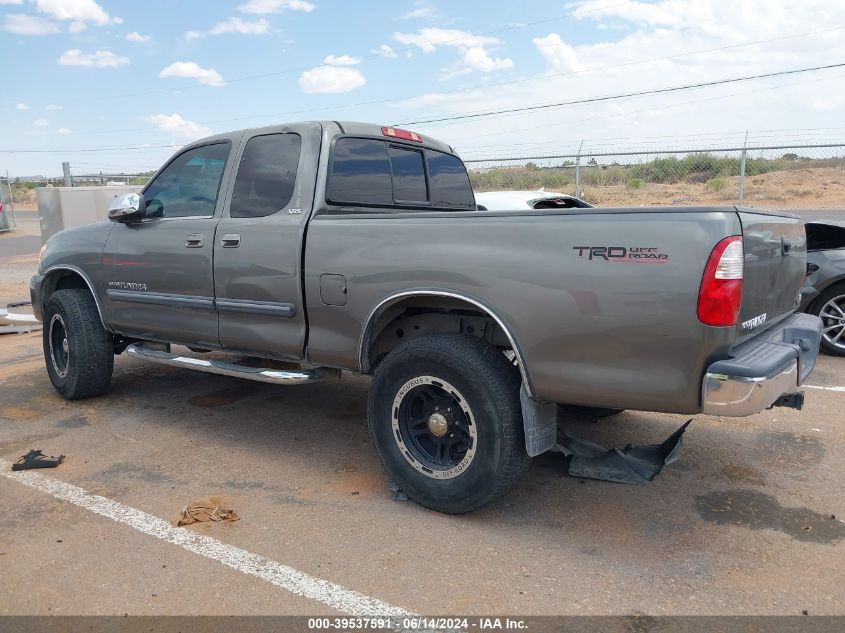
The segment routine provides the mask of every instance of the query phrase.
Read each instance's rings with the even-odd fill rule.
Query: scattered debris
[[[57,457],[45,455],[40,449],[33,449],[26,454],[20,457],[12,466],[13,471],[44,468],[56,468],[64,459],[66,455],[61,455]]]
[[[6,308],[0,310],[0,334],[13,333],[27,333],[37,329],[41,329],[42,325],[33,314],[15,313],[9,312],[8,308],[13,307],[19,307],[30,304],[27,302],[17,302],[19,303],[8,304]]]
[[[632,484],[644,484],[652,481],[665,465],[672,463],[679,458],[683,442],[681,437],[692,420],[690,419],[661,444],[638,447],[629,444],[623,449],[608,449],[568,432],[564,432],[562,441],[557,445],[557,449],[569,458],[568,471],[571,476]]]
[[[176,523],[177,527],[188,525],[198,522],[215,522],[226,521],[233,522],[241,519],[234,510],[222,507],[218,502],[218,499],[214,497],[193,502],[182,509],[180,517]]]
[[[389,483],[389,488],[394,494],[393,499],[397,501],[407,501],[408,497],[399,487],[395,482],[391,481]]]

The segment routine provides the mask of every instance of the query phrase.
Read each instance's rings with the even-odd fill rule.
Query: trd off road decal
[[[659,248],[653,247],[595,246],[576,246],[572,249],[578,251],[578,255],[591,261],[598,260],[620,263],[641,263],[660,264],[667,263],[670,258],[668,254],[660,252]]]

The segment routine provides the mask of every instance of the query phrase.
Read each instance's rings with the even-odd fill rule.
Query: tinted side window
[[[236,177],[230,210],[230,218],[258,217],[264,217],[275,213],[286,206],[292,198],[300,155],[301,139],[298,134],[285,133],[258,136],[250,139],[246,144]]]
[[[423,160],[423,155],[421,151],[390,146],[388,152],[392,169],[393,183],[393,197],[396,202],[428,202],[428,197]]]
[[[334,145],[332,165],[329,183],[329,200],[341,203],[359,203],[389,205],[393,204],[390,163],[388,157],[386,143],[382,141],[352,138],[339,138]]]
[[[474,209],[474,198],[468,176],[462,161],[455,156],[431,150],[426,150],[431,190],[431,202],[433,207],[461,208]]]
[[[210,216],[214,214],[221,179],[230,147],[228,143],[218,143],[189,150],[178,156],[151,182],[144,192],[148,217],[169,217]]]

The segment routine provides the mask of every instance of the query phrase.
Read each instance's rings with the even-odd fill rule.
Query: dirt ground
[[[327,614],[356,611],[367,599],[423,614],[568,614],[589,615],[740,614],[845,615],[845,407],[845,359],[822,356],[811,379],[804,411],[776,409],[742,419],[697,416],[687,432],[682,457],[648,486],[629,486],[569,477],[560,454],[540,455],[517,489],[497,504],[468,516],[445,516],[396,499],[368,437],[366,415],[367,378],[345,375],[342,380],[284,388],[117,358],[111,394],[85,401],[65,402],[50,387],[41,356],[40,333],[0,336],[0,459],[7,463],[0,468],[0,614]],[[598,423],[561,419],[561,426],[609,447],[659,442],[686,420],[686,416],[627,412]],[[168,533],[184,505],[215,494],[242,517],[235,523],[201,523],[184,528],[180,539]],[[31,448],[68,456],[59,468],[40,472],[41,490],[9,477],[8,464]],[[15,294],[32,269],[0,255],[1,294]],[[337,607],[338,585],[351,593],[346,607]]]

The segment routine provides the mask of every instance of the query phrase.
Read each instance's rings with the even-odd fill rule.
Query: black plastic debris
[[[393,499],[397,501],[407,501],[408,497],[400,488],[394,481],[389,481],[389,487],[390,491],[394,493]]]
[[[33,449],[26,454],[20,457],[12,466],[12,471],[46,468],[55,468],[64,460],[65,456],[61,455],[57,457],[45,455],[41,450]]]
[[[557,445],[558,450],[569,457],[568,472],[571,476],[630,484],[645,484],[651,482],[661,471],[663,467],[678,460],[683,444],[682,436],[692,420],[689,420],[662,443],[658,445],[634,446],[630,444],[621,450],[614,448],[609,449],[564,431],[563,438]]]

